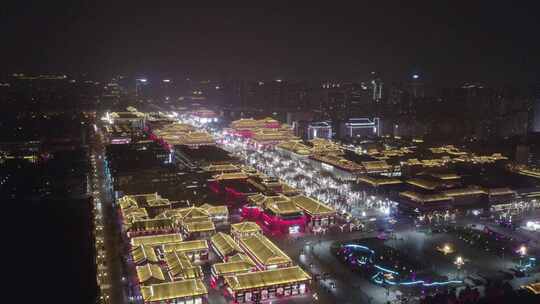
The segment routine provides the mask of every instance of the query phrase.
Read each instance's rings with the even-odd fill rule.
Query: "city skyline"
[[[406,79],[417,73],[428,82],[443,83],[477,82],[518,84],[535,82],[540,65],[538,40],[532,39],[539,20],[534,16],[539,4],[531,2],[520,7],[484,1],[462,4],[421,1],[406,5],[387,2],[380,4],[364,2],[351,5],[301,6],[276,4],[266,7],[213,6],[209,7],[171,3],[156,5],[141,3],[75,3],[62,1],[54,3],[13,4],[8,6],[2,34],[8,42],[2,51],[1,64],[8,72],[27,72],[106,73],[175,74],[193,78],[304,79],[359,79],[374,71],[391,80]]]
[[[540,1],[438,1],[254,2],[118,1],[7,1],[0,12],[2,45],[0,53],[0,184],[7,267],[10,282],[22,291],[5,293],[5,302],[39,302],[95,304],[473,304],[540,303],[540,72]]]

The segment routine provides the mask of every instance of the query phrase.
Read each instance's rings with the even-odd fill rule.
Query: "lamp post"
[[[457,273],[456,277],[459,278],[459,272],[461,268],[464,264],[464,261],[462,257],[461,256],[457,256],[455,261],[454,262],[455,266],[456,264],[457,269]]]
[[[517,251],[520,256],[520,267],[522,266],[522,262],[523,258],[527,255],[527,247],[524,245],[523,245],[517,250],[519,251]]]

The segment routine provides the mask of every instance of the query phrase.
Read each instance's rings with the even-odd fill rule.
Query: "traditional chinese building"
[[[192,279],[190,280],[186,280],[156,284],[141,287],[141,297],[144,303],[186,303],[201,304],[206,301],[207,294],[207,290],[201,279]]]
[[[306,223],[306,218],[301,209],[297,207],[295,203],[290,198],[283,195],[270,195],[259,194],[248,197],[248,204],[245,205],[242,210],[242,215],[244,218],[261,221],[270,231],[282,233],[294,233],[304,231]]]
[[[298,266],[262,271],[244,273],[225,277],[225,285],[229,295],[235,303],[242,303],[257,302],[290,296],[304,294],[308,292],[311,279],[309,275]]]
[[[208,244],[206,240],[194,240],[190,241],[186,241],[171,243],[166,243],[161,245],[158,249],[159,253],[165,254],[173,252],[182,253],[186,255],[190,260],[194,262],[203,261],[208,259],[209,250]]]
[[[325,229],[334,224],[336,220],[336,210],[329,206],[319,201],[303,195],[299,195],[291,198],[294,204],[303,211],[306,216],[307,226],[310,230],[315,231],[322,229]]]
[[[218,257],[223,261],[227,261],[229,257],[233,256],[239,253],[243,253],[244,252],[236,242],[232,238],[230,235],[220,232],[218,232],[210,238],[210,243],[212,248]]]
[[[262,270],[287,267],[292,266],[292,260],[272,242],[269,239],[262,235],[254,235],[240,239],[239,244],[244,251],[256,264],[258,269]]]
[[[233,224],[231,226],[231,234],[233,237],[237,242],[242,238],[251,236],[256,235],[261,235],[262,233],[262,229],[257,223],[249,221],[244,221],[239,223]]]

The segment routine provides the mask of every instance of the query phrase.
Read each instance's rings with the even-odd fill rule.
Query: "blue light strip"
[[[393,281],[377,279],[375,277],[381,273],[377,273],[372,279],[375,283],[380,284],[386,283],[390,285],[400,285],[404,286],[421,285],[425,287],[440,286],[442,286],[452,284],[461,284],[464,282],[462,281],[454,280],[443,282],[438,282],[426,283],[425,281],[421,280],[420,281],[404,282],[398,283]]]
[[[374,267],[384,272],[390,273],[393,274],[397,275],[400,273],[391,270],[389,269],[384,268],[378,265],[374,265]]]
[[[371,253],[375,253],[373,252],[375,251],[365,246],[354,244],[349,244],[344,246],[346,248],[357,248],[367,250],[371,252]]]
[[[453,280],[442,282],[435,282],[427,283],[423,280],[407,282],[398,283],[394,281],[391,281],[383,279],[378,279],[379,275],[384,275],[383,272],[395,275],[399,275],[399,273],[395,271],[391,270],[375,264],[374,267],[378,269],[382,272],[377,272],[376,274],[372,276],[371,280],[377,284],[381,284],[386,283],[390,285],[400,285],[407,286],[418,285],[420,284],[425,287],[442,286],[452,284],[461,284],[464,282],[457,280]],[[355,248],[360,249],[367,250],[374,254],[375,252],[369,248],[365,246],[354,244],[348,244],[343,247],[350,248]],[[356,261],[362,264],[366,264],[361,262],[357,259]],[[531,265],[530,263],[524,267],[530,267]],[[353,254],[351,253],[349,257]]]

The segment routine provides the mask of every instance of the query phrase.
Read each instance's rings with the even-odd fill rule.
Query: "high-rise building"
[[[425,97],[425,91],[424,84],[423,82],[418,74],[413,74],[412,77],[411,81],[409,82],[409,86],[410,94],[415,98],[421,98]]]
[[[383,83],[381,79],[377,78],[376,78],[371,81],[372,100],[378,103],[379,102],[382,100],[383,96]]]
[[[373,118],[350,118],[346,121],[341,122],[341,127],[340,138],[344,139],[346,138],[367,137],[380,136],[380,130],[381,132],[380,123],[380,119],[377,117]]]
[[[540,82],[533,87],[533,96],[532,102],[533,100],[532,112],[531,127],[531,131],[536,133],[540,133]]]
[[[307,129],[307,137],[309,140],[317,138],[331,139],[332,137],[332,125],[328,122],[313,122],[308,124]]]
[[[139,78],[135,79],[135,94],[138,99],[144,99],[149,96],[148,95],[146,88],[148,86],[149,82],[147,78]]]

